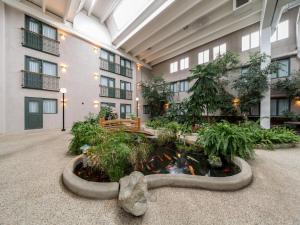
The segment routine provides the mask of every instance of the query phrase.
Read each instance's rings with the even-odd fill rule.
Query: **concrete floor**
[[[197,224],[226,225],[268,224],[273,225],[300,225],[300,149],[278,150],[274,152],[266,151],[257,151],[256,159],[251,162],[254,174],[254,181],[250,186],[242,190],[234,192],[215,192],[203,190],[172,188],[162,188],[151,191],[151,199],[150,206],[145,216],[141,218],[134,218],[128,215],[118,208],[116,200],[103,201],[80,198],[67,191],[61,184],[61,173],[64,167],[71,157],[66,154],[67,146],[71,136],[57,131],[48,131],[4,136],[0,136],[0,225],[15,225],[19,224],[30,225],[41,225],[46,224],[57,225],[122,224],[175,225]]]

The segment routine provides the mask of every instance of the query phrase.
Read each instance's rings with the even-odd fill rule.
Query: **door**
[[[108,78],[108,96],[114,98],[115,96],[115,80],[111,78]]]
[[[122,81],[120,81],[120,98],[122,99],[126,99],[126,82]]]
[[[39,129],[43,128],[43,99],[39,98],[35,98],[25,97],[25,129]]]
[[[108,70],[112,72],[115,72],[115,63],[114,65],[115,59],[115,55],[112,53],[108,52]]]
[[[43,84],[42,67],[42,61],[31,57],[26,57],[25,68],[26,71],[24,77],[24,85],[26,88],[41,89],[43,88]]]
[[[40,22],[32,18],[27,16],[26,18],[26,22],[25,27],[26,27],[25,36],[25,42],[26,46],[30,47],[35,49],[42,50],[42,42],[41,31],[42,27]]]
[[[129,104],[120,104],[120,118],[122,119],[126,119],[131,113],[131,105]]]

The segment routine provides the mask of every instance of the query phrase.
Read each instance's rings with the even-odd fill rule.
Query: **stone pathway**
[[[68,143],[71,137],[69,134],[58,131],[44,131],[14,135],[0,135],[0,225],[41,225],[45,224],[56,225],[95,224],[104,225],[108,224],[189,225],[193,224],[226,225],[300,225],[300,149],[269,151],[258,150],[256,159],[250,162],[254,173],[254,181],[248,188],[235,192],[215,192],[203,190],[172,188],[164,188],[153,190],[149,209],[143,218],[134,218],[119,209],[115,200],[103,201],[86,199],[78,197],[66,190],[61,184],[61,173],[64,167],[71,157],[66,154]]]

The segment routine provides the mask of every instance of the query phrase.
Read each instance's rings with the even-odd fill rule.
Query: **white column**
[[[270,119],[271,105],[271,101],[270,96],[271,98],[271,93],[270,86],[267,91],[264,93],[264,97],[261,101],[260,114],[260,124],[262,128],[266,129],[270,129]],[[271,27],[267,27],[263,29],[261,29],[261,35],[260,48],[261,54],[265,54],[269,56],[271,56],[271,40],[270,42],[271,36]],[[267,60],[261,65],[261,69],[263,69],[271,62],[271,58],[267,58]],[[269,74],[267,78],[269,85],[271,82],[271,74]]]
[[[5,131],[5,112],[6,108],[5,93],[5,51],[6,53],[5,44],[5,7],[4,3],[0,0],[0,133],[4,133]]]

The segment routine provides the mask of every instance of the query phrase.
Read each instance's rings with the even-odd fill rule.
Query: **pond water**
[[[227,162],[226,160],[222,160],[222,166],[217,168],[213,167],[209,164],[208,159],[204,152],[200,150],[190,151],[181,151],[174,146],[173,147],[167,146],[162,146],[157,148],[155,152],[145,164],[142,172],[146,175],[151,174],[185,174],[205,176],[216,177],[220,177],[231,176],[240,172],[240,168],[233,163]]]

